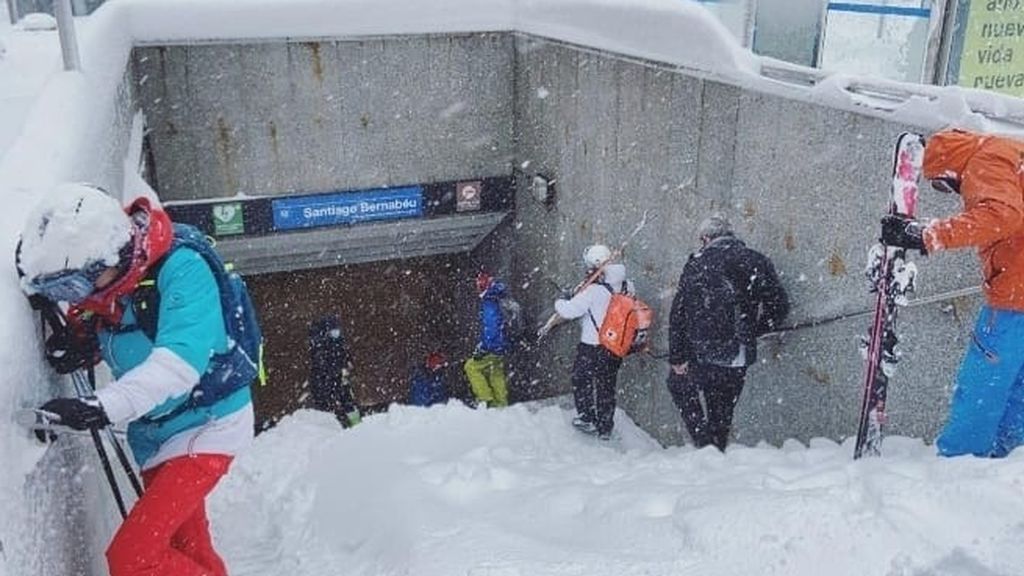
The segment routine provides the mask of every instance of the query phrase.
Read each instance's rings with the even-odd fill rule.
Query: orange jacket
[[[1024,142],[1005,138],[951,130],[937,133],[930,138],[925,149],[923,163],[923,175],[927,180],[945,176],[959,179],[965,210],[957,215],[932,222],[924,232],[925,244],[930,251],[961,248],[971,246],[977,246],[983,269],[986,300],[991,307],[1024,311]]]

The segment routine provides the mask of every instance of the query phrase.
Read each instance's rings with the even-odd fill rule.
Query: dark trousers
[[[687,375],[679,375],[670,370],[668,381],[668,387],[674,402],[678,408],[688,432],[695,445],[699,448],[712,444],[724,452],[728,442],[734,410],[743,389],[746,367],[733,368],[690,362]]]
[[[604,347],[580,343],[577,348],[577,352],[572,372],[572,380],[575,406],[580,418],[595,425],[599,434],[609,434],[613,427],[613,418],[616,405],[616,389],[617,375],[622,360],[609,353]]]
[[[350,385],[343,382],[335,382],[327,385],[321,384],[312,386],[312,397],[314,408],[320,411],[334,413],[342,426],[348,428],[351,424],[348,415],[358,409]]]

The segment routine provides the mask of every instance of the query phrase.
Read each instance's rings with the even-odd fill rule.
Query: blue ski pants
[[[986,305],[981,308],[975,329],[959,372],[950,407],[948,419],[936,442],[939,454],[943,456],[970,454],[983,457],[1003,457],[1024,442],[1024,312],[991,308]]]

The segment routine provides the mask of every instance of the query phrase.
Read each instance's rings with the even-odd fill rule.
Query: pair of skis
[[[917,270],[915,264],[907,260],[907,249],[878,243],[870,249],[866,273],[875,296],[875,308],[869,335],[861,344],[866,359],[863,398],[860,411],[854,455],[855,459],[868,455],[880,455],[889,379],[894,373],[898,358],[896,324],[898,307],[907,304],[907,294],[914,290]],[[902,133],[898,137],[894,153],[891,187],[887,213],[914,218],[916,211],[925,140],[916,133]]]

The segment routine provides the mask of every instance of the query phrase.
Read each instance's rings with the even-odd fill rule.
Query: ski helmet
[[[424,362],[424,367],[429,371],[433,372],[441,369],[448,365],[447,359],[443,352],[435,351],[427,355]]]
[[[595,244],[586,248],[583,253],[583,260],[587,267],[591,269],[597,268],[608,262],[612,256],[611,250],[606,246],[602,244]]]
[[[100,188],[92,185],[75,183],[60,185],[49,191],[30,213],[22,232],[19,265],[24,274],[23,289],[30,293],[41,293],[44,286],[53,289],[57,295],[66,287],[72,292],[88,289],[105,268],[118,266],[124,257],[125,247],[130,247],[134,228],[132,222],[119,203]],[[63,296],[71,297],[70,291]]]
[[[476,289],[478,293],[482,294],[490,288],[494,281],[493,277],[485,272],[482,271],[477,274],[475,281]]]
[[[343,340],[340,320],[337,315],[329,315],[318,319],[310,324],[309,332],[309,336],[312,341]]]
[[[77,306],[83,310],[91,311],[114,323],[120,322],[123,306],[122,297],[134,291],[153,265],[168,253],[173,243],[173,227],[168,215],[160,208],[152,205],[147,197],[138,197],[126,210],[132,226],[132,240],[122,248],[118,268],[119,274],[113,282],[96,291]]]

